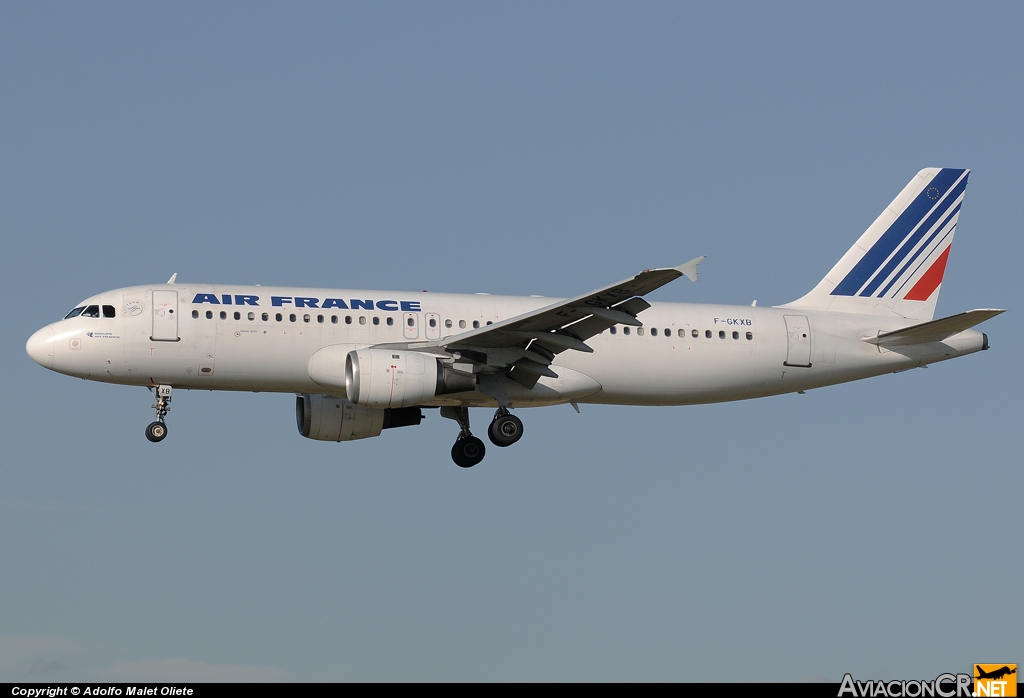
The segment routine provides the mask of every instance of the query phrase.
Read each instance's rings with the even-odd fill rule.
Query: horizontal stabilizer
[[[886,346],[901,346],[942,341],[951,336],[981,323],[1006,311],[1002,309],[978,309],[968,311],[951,316],[892,331],[879,333],[877,337],[866,338],[865,341]]]

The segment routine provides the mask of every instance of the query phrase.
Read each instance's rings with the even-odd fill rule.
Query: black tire
[[[458,439],[452,448],[451,456],[454,462],[460,467],[465,468],[469,468],[474,466],[483,460],[486,450],[483,442],[479,438],[472,436]]]
[[[507,414],[498,417],[492,421],[488,428],[488,435],[491,442],[498,447],[507,447],[517,442],[523,436],[523,422],[517,417],[511,414]]]
[[[155,443],[162,441],[167,436],[167,428],[165,423],[157,421],[148,425],[145,432],[148,440]]]

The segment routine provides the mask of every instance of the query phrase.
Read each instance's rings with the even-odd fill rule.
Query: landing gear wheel
[[[167,428],[164,422],[156,421],[147,426],[145,433],[148,440],[155,443],[163,440],[167,434]]]
[[[459,467],[466,468],[472,467],[482,461],[485,455],[485,447],[483,442],[479,438],[472,436],[468,436],[459,438],[452,447],[452,459]]]
[[[488,435],[491,442],[498,447],[507,447],[517,442],[523,436],[523,422],[517,417],[510,414],[504,414],[496,417],[491,423],[488,428]]]

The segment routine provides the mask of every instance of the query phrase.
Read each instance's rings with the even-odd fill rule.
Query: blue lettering
[[[405,312],[421,312],[421,303],[417,301],[401,301],[401,310]]]
[[[326,298],[321,307],[322,309],[335,308],[344,309],[348,309],[348,305],[342,299],[330,298]]]
[[[385,311],[395,311],[399,310],[397,301],[389,300],[384,300],[382,301],[378,301],[376,304],[377,309]]]
[[[197,293],[192,302],[194,304],[206,303],[215,304],[220,304],[220,302],[215,294]]]
[[[226,305],[231,305],[232,303],[230,294],[223,294],[222,297],[222,303]]]
[[[374,309],[373,301],[369,300],[351,299],[350,301],[351,309],[355,310],[359,309],[372,310]]]
[[[319,299],[314,297],[295,297],[294,301],[296,309],[306,307],[313,308],[317,308],[318,306]]]
[[[235,305],[245,305],[258,306],[258,302],[259,296],[253,295],[235,295]]]
[[[272,306],[278,307],[282,306],[287,303],[289,304],[292,303],[292,297],[271,296]]]

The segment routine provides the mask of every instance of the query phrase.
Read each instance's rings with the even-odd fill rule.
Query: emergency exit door
[[[414,339],[418,338],[418,314],[414,313],[405,313],[403,319],[404,339]]]
[[[787,333],[787,358],[783,365],[797,367],[810,367],[811,342],[808,318],[804,316],[784,315]]]
[[[154,290],[152,311],[153,315],[153,322],[151,340],[156,341],[178,341],[179,337],[178,332],[177,306],[178,298],[176,291]]]

